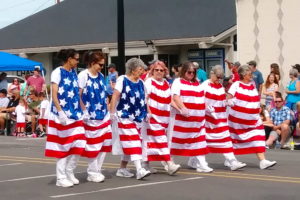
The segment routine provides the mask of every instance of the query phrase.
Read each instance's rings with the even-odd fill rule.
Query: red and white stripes
[[[49,120],[49,124],[47,138],[46,146],[45,155],[49,157],[62,158],[66,157],[73,154],[81,155],[84,150],[86,145],[86,141],[84,128],[83,125],[83,121],[76,121],[72,120],[73,122],[67,124],[69,125],[61,125],[58,121],[53,119],[54,120]]]
[[[226,96],[225,91],[223,87],[220,83],[216,84],[211,82],[210,80],[207,80],[201,84],[201,86],[205,93],[205,103],[207,107],[211,107],[215,110],[212,114],[210,111],[206,110],[206,114],[205,116],[206,120],[205,124],[206,132],[206,140],[208,148],[210,153],[228,153],[233,152],[232,139],[231,141],[228,125],[227,119],[226,106],[225,102],[226,100]]]
[[[189,117],[186,117],[178,113],[175,116],[172,139],[171,150],[171,155],[188,156],[194,156],[203,155],[207,154],[207,146],[205,138],[205,113],[204,92],[201,88],[199,82],[192,83],[182,79],[177,79],[173,81],[172,90],[172,94],[175,95],[175,94],[179,95],[186,108],[189,110]],[[180,91],[179,93],[175,91]]]
[[[229,93],[233,95],[236,99],[234,106],[230,108],[228,117],[229,123],[229,128],[233,142],[234,152],[235,154],[239,154],[260,153],[265,152],[265,135],[264,128],[261,122],[259,114],[260,100],[257,90],[253,84],[245,84],[239,81],[238,81],[233,84],[229,90]]]
[[[145,84],[148,95],[148,104],[151,114],[151,116],[147,124],[146,133],[147,133],[143,139],[146,147],[145,151],[147,161],[170,161],[170,151],[168,146],[168,142],[167,138],[166,133],[170,119],[170,112],[171,94],[169,85],[167,81],[159,82],[151,78],[148,78]]]
[[[84,123],[85,132],[87,144],[86,145],[85,150],[82,155],[89,158],[93,158],[97,157],[100,152],[111,152],[112,146],[112,135],[111,124],[109,116],[109,114],[107,114],[105,118],[102,120],[94,120]]]

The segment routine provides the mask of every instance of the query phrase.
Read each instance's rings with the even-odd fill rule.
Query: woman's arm
[[[296,91],[291,91],[287,90],[286,93],[289,94],[299,94],[300,92],[300,81],[296,81]]]
[[[86,110],[86,108],[82,100],[82,97],[83,89],[80,88],[79,90],[80,102],[81,109],[84,111]]]
[[[58,91],[58,85],[55,83],[51,83],[52,93],[52,100],[58,112],[61,111],[62,111],[62,109],[59,102],[57,95]]]
[[[172,98],[173,101],[175,105],[175,109],[176,107],[180,110],[183,109],[187,109],[183,103],[179,95],[174,94]]]
[[[112,97],[110,105],[110,113],[113,114],[116,112],[116,105],[120,98],[120,94],[122,94],[117,90],[115,89],[113,94]]]

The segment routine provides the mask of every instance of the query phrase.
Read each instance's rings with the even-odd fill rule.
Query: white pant
[[[64,158],[58,159],[56,165],[56,173],[57,179],[63,179],[67,178],[67,174],[72,174],[77,165],[78,161],[80,156],[78,155],[70,155]]]
[[[88,176],[95,176],[100,173],[101,173],[101,170],[104,159],[106,155],[106,153],[101,153],[95,158],[90,158],[88,161],[88,165],[87,172]]]

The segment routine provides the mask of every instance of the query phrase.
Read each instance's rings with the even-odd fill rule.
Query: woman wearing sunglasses
[[[14,79],[11,85],[9,86],[8,91],[9,96],[11,96],[14,90],[16,90],[20,91],[20,84],[18,80],[19,79]]]
[[[168,174],[171,175],[175,174],[180,168],[180,165],[176,165],[171,159],[167,136],[167,130],[170,119],[171,93],[169,84],[165,78],[164,78],[166,74],[168,69],[162,61],[156,61],[153,65],[149,73],[151,78],[148,78],[145,83],[146,92],[147,96],[147,108],[148,112],[147,117],[146,133],[144,135],[143,139],[145,150],[146,157],[145,160],[145,169],[150,170],[153,174],[157,171],[154,169],[149,167],[149,161],[161,161],[165,164]]]
[[[227,119],[226,104],[226,94],[224,88],[220,82],[224,76],[224,72],[222,66],[218,65],[211,68],[210,76],[211,77],[200,85],[204,89],[206,112],[205,119],[206,139],[207,145],[210,153],[214,153],[223,154],[225,158],[225,166],[229,167],[232,171],[237,170],[246,166],[246,164],[238,161],[237,160],[233,153],[233,146],[228,127]]]
[[[82,155],[88,158],[88,164],[87,173],[88,175],[87,180],[93,182],[104,182],[105,176],[101,173],[101,169],[106,153],[107,152],[111,152],[111,134],[110,117],[108,112],[107,103],[107,95],[105,83],[105,79],[101,71],[103,69],[105,62],[105,56],[102,52],[94,51],[96,52],[89,51],[84,56],[84,61],[87,65],[87,69],[82,71],[78,76],[79,82],[79,92],[81,99],[80,104],[84,114],[83,117],[85,130],[85,134],[87,142],[84,153]]]
[[[182,68],[179,73],[179,78],[175,79],[172,85],[171,91],[173,100],[178,110],[175,115],[174,125],[172,129],[172,134],[171,155],[183,156],[192,157],[194,156],[197,162],[196,167],[197,172],[211,172],[214,170],[209,167],[205,159],[205,155],[208,153],[206,141],[205,136],[205,113],[204,92],[196,78],[196,71],[195,67],[192,62],[186,62],[182,64]]]
[[[63,62],[63,65],[54,70],[51,75],[51,93],[52,91],[51,107],[49,117],[49,124],[47,138],[45,155],[49,157],[54,157],[58,159],[56,165],[56,174],[57,178],[56,185],[62,187],[70,187],[75,184],[79,184],[79,180],[74,175],[74,169],[75,169],[80,156],[84,150],[86,143],[82,118],[83,114],[80,104],[80,100],[78,84],[78,78],[75,69],[79,61],[79,54],[73,49],[64,49],[59,52],[57,57]]]
[[[260,118],[259,112],[260,108],[260,97],[254,83],[252,79],[252,75],[251,68],[247,65],[243,65],[238,68],[238,73],[240,77],[240,81],[234,82],[228,91],[229,95],[228,104],[230,106],[228,119],[229,129],[233,143],[234,153],[238,155],[245,154],[255,154],[259,160],[259,165],[260,169],[266,169],[271,167],[275,165],[277,161],[270,161],[265,159],[265,133],[263,124]]]

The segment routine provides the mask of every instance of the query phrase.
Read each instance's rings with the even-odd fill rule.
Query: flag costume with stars
[[[190,82],[180,78],[176,78],[173,82],[171,90],[172,95],[178,95],[181,99],[186,108],[189,110],[189,118],[182,115],[177,111],[175,117],[172,135],[171,151],[171,155],[186,156],[199,156],[207,154],[207,146],[205,136],[205,112],[204,93],[198,81],[194,82]]]
[[[146,128],[146,133],[144,134],[143,141],[145,149],[145,155],[146,155],[144,159],[147,161],[171,161],[170,155],[170,151],[168,145],[168,141],[166,133],[167,128],[170,121],[170,114],[171,92],[170,87],[168,83],[165,79],[162,81],[158,81],[152,78],[146,79],[145,85],[148,97],[148,101],[147,103],[151,113],[151,117],[148,121]]]
[[[229,111],[229,115],[228,119],[229,129],[233,143],[234,153],[236,154],[240,154],[261,153],[265,152],[265,134],[264,127],[260,119],[259,113],[260,105],[260,97],[254,84],[252,83],[246,84],[240,81],[238,81],[233,83],[228,92],[235,98],[234,106],[230,107]]]
[[[147,114],[146,108],[145,95],[144,84],[142,80],[135,82],[130,81],[126,76],[120,76],[117,81],[115,89],[120,92],[120,99],[116,109],[117,111],[118,125],[118,129],[119,137],[121,145],[124,155],[131,156],[129,161],[142,160],[142,148],[140,130],[143,122]]]
[[[70,155],[81,155],[84,150],[86,144],[85,133],[83,125],[82,116],[82,111],[79,105],[80,100],[77,75],[74,69],[68,71],[61,67],[58,67],[52,72],[51,77],[51,82],[58,84],[58,90],[57,97],[61,107],[63,111],[67,115],[68,119],[66,125],[62,125],[58,117],[58,113],[56,108],[53,102],[51,102],[51,108],[49,118],[49,124],[47,138],[45,155],[51,157],[62,158],[66,157]]]
[[[100,152],[111,152],[111,141],[112,135],[110,123],[110,119],[107,106],[107,96],[104,76],[100,73],[94,78],[87,70],[83,70],[78,76],[79,82],[79,86],[83,91],[82,96],[82,100],[89,114],[89,119],[84,122],[85,132],[87,143],[83,155],[89,158],[93,158],[97,157]]]
[[[210,107],[214,109],[213,115],[211,111],[206,110],[205,121],[206,136],[206,140],[208,148],[210,153],[229,153],[233,152],[232,142],[229,131],[227,119],[226,104],[226,97],[225,90],[220,83],[212,83],[211,80],[207,80],[200,85],[204,89],[205,101],[206,107]]]

